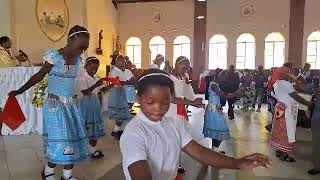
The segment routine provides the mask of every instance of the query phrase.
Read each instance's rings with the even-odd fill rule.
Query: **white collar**
[[[93,77],[88,74],[85,68],[84,71],[83,75],[87,77],[88,78],[92,79],[96,79],[95,75],[94,77]]]
[[[137,116],[139,118],[144,122],[145,122],[152,125],[160,124],[162,122],[160,121],[156,122],[152,121],[148,118],[146,117],[144,113],[140,110]]]

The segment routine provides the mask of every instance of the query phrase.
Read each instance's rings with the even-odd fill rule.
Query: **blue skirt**
[[[136,103],[137,101],[137,96],[136,91],[134,86],[130,85],[126,86],[125,85],[125,89],[126,99],[128,103]]]
[[[86,127],[88,138],[91,140],[95,140],[106,136],[106,132],[102,113],[100,102],[97,96],[95,95],[91,95],[89,96],[83,96],[83,97],[80,102],[80,111]]]
[[[132,119],[133,117],[130,112],[126,98],[125,92],[122,88],[118,87],[113,87],[110,91],[108,99],[108,110],[109,118],[110,120],[114,120],[119,122],[128,121]]]
[[[57,99],[49,98],[45,101],[43,109],[43,129],[44,153],[46,158],[49,162],[61,165],[66,165],[73,164],[86,159],[89,157],[88,142],[85,126],[84,122],[76,105],[77,102],[71,97],[66,101],[62,101]]]
[[[203,133],[205,138],[209,138],[218,140],[222,141],[223,140],[227,140],[231,138],[230,134],[229,129],[225,120],[223,114],[217,111],[207,110],[205,114],[204,121]]]

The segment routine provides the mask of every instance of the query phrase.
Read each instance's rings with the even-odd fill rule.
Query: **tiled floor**
[[[269,133],[263,128],[267,122],[267,114],[264,110],[262,113],[245,113],[238,111],[236,113],[236,120],[232,121],[228,121],[233,137],[231,141],[223,142],[222,149],[226,151],[227,155],[239,157],[254,152],[258,152],[268,154],[273,160],[273,166],[269,169],[258,168],[252,172],[243,172],[227,170],[220,170],[205,167],[185,155],[183,157],[182,164],[187,170],[184,180],[213,180],[217,179],[226,180],[285,180],[320,179],[320,176],[311,177],[306,173],[308,169],[312,167],[311,160],[311,132],[305,129],[298,129],[297,136],[298,142],[296,143],[294,155],[297,160],[297,163],[288,163],[282,162],[274,158],[272,151],[268,143],[269,139]],[[40,180],[39,174],[43,167],[44,161],[41,136],[37,135],[31,135],[29,136],[22,136],[0,137],[0,180]],[[122,172],[121,161],[121,156],[118,143],[109,136],[99,143],[99,147],[105,154],[105,158],[93,161],[89,161],[82,163],[75,168],[75,175],[82,180],[124,180]],[[192,109],[193,113],[190,119],[193,128],[191,133],[198,142],[205,146],[210,147],[210,140],[204,139],[201,133],[203,123],[203,119],[196,117],[203,117],[203,111],[196,109]],[[112,125],[111,121],[105,121],[110,133]],[[57,178],[61,173],[61,169],[57,170]]]

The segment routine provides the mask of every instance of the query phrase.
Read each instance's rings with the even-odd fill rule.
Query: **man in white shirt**
[[[149,69],[160,69],[161,64],[163,64],[164,60],[165,60],[163,55],[159,54],[158,54],[155,59],[154,61],[153,59],[153,64],[150,65]]]

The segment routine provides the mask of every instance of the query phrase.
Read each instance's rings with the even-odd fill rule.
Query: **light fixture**
[[[195,18],[200,19],[204,19],[206,17],[202,16],[198,16]]]

